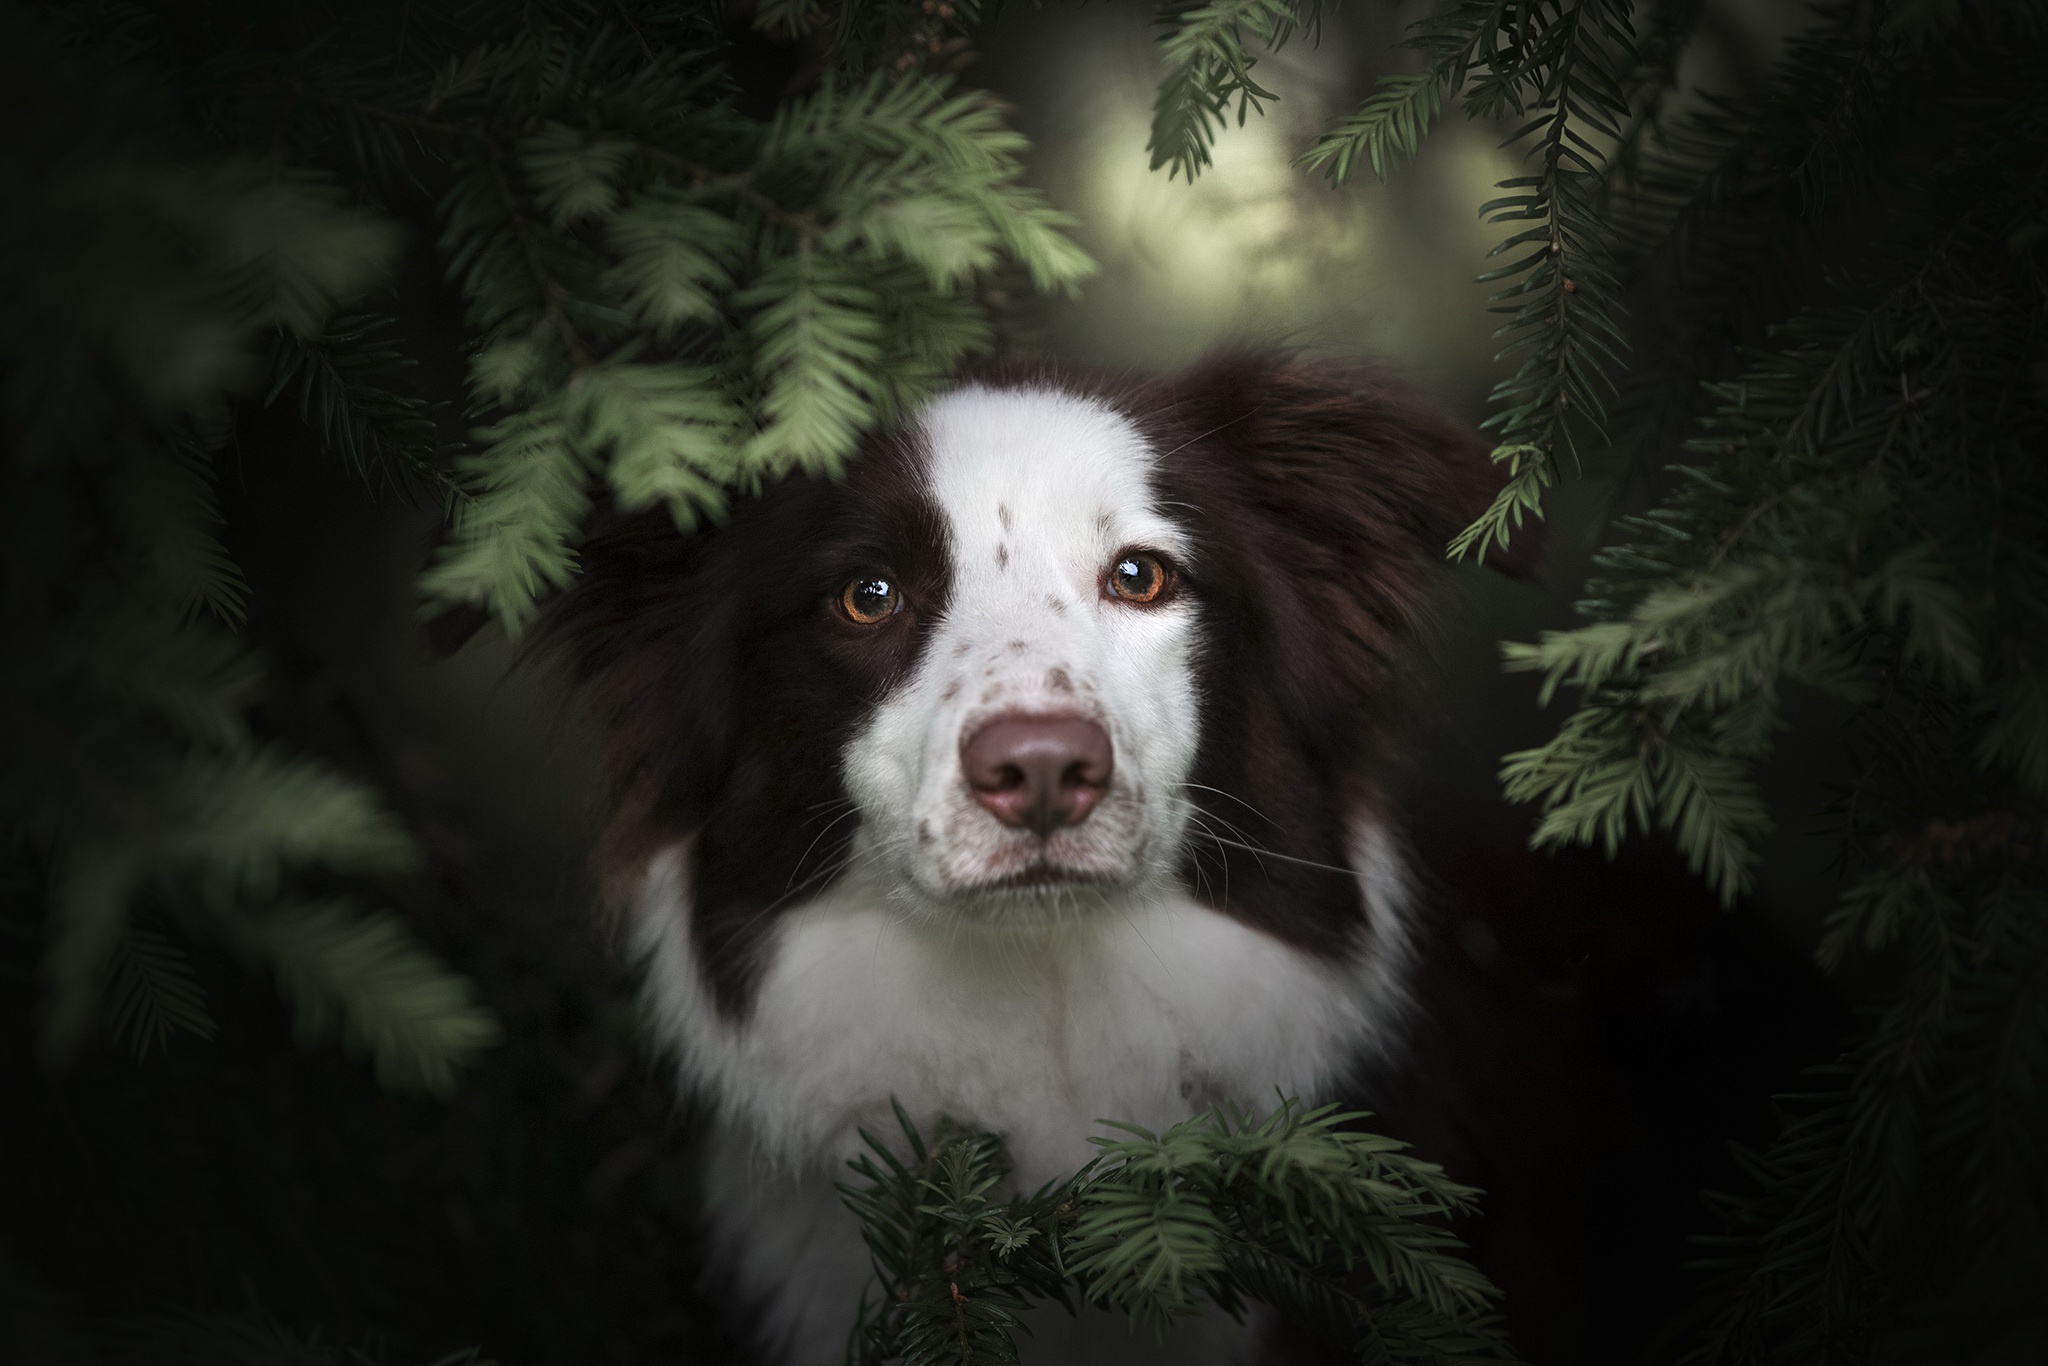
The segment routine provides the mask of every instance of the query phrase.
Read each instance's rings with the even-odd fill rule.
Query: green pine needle
[[[184,954],[168,939],[147,927],[130,925],[114,951],[105,994],[107,1022],[114,1035],[140,1059],[146,1060],[154,1050],[167,1049],[172,1038],[180,1033],[211,1040],[218,1030],[205,1008],[205,996]]]
[[[294,1011],[299,1039],[311,1045],[338,1035],[346,1047],[369,1056],[381,1083],[396,1089],[445,1094],[454,1088],[458,1073],[501,1036],[495,1017],[477,1002],[468,980],[449,972],[389,913],[363,913],[344,900],[284,903],[271,911],[237,920],[233,931],[244,948],[270,965]]]
[[[575,445],[565,402],[558,398],[505,419],[478,434],[483,448],[464,462],[476,483],[472,496],[459,506],[454,539],[420,583],[430,601],[472,603],[485,607],[515,636],[531,621],[543,592],[566,584],[575,569],[571,543],[590,504],[585,458]]]
[[[1369,164],[1375,176],[1383,181],[1415,159],[1422,139],[1441,113],[1445,73],[1432,70],[1418,73],[1395,73],[1382,76],[1374,93],[1357,110],[1343,119],[1297,160],[1304,169],[1321,171],[1336,185],[1349,181],[1361,163]]]
[[[1014,1362],[1024,1311],[1034,1305],[1094,1303],[1160,1330],[1207,1307],[1231,1313],[1258,1299],[1350,1329],[1368,1356],[1440,1366],[1513,1361],[1491,1308],[1498,1293],[1463,1257],[1444,1217],[1473,1209],[1478,1193],[1407,1153],[1403,1145],[1356,1127],[1366,1116],[1328,1107],[1308,1111],[1289,1101],[1266,1115],[1205,1113],[1159,1134],[1117,1123],[1127,1137],[1095,1139],[1102,1153],[1080,1172],[1025,1197],[993,1198],[1008,1170],[997,1140],[943,1125],[927,1140],[899,1109],[900,1146],[866,1136],[870,1152],[851,1165],[862,1181],[841,1186],[872,1251],[878,1286],[865,1300],[849,1361],[927,1366],[966,1360]]]

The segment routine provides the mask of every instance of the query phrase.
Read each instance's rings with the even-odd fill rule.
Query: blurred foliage
[[[35,947],[35,908],[15,901],[0,923],[1,1160],[25,1176],[0,1191],[0,1361],[80,1366],[126,1361],[303,1365],[305,1353],[265,1335],[275,1330],[338,1361],[418,1366],[474,1344],[504,1363],[735,1362],[703,1287],[688,1122],[666,1071],[648,1064],[626,973],[572,908],[521,903],[517,892],[457,871],[399,893],[406,920],[469,977],[500,1023],[503,1038],[445,1099],[394,1092],[347,1056],[293,1045],[291,1007],[239,969],[231,949],[200,941],[186,955],[219,1033],[211,1042],[178,1037],[140,1063],[101,1048],[56,1074],[34,1065],[24,962]],[[246,1339],[238,1356],[206,1354],[169,1329],[192,1315],[230,1327]]]
[[[0,401],[7,451],[0,516],[6,579],[6,753],[0,811],[8,858],[46,904],[42,1053],[53,1064],[74,1059],[102,1019],[139,1051],[213,1026],[181,943],[210,937],[274,974],[299,1007],[299,1031],[309,1039],[339,1035],[393,1084],[442,1091],[497,1031],[468,985],[441,966],[396,918],[371,908],[377,882],[415,869],[419,851],[370,786],[256,732],[246,712],[264,688],[264,660],[236,637],[246,596],[239,573],[216,539],[215,460],[233,435],[233,401],[258,387],[269,349],[309,355],[338,307],[389,274],[400,244],[396,225],[353,203],[330,176],[235,151],[197,151],[175,135],[167,96],[133,70],[12,6],[0,14],[11,73],[5,172],[16,193],[0,230],[9,304],[0,328],[7,377]]]

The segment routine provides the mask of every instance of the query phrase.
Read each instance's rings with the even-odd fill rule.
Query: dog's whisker
[[[1256,405],[1250,409],[1224,421],[1207,430],[1189,438],[1165,453],[1160,459],[1167,458],[1256,414],[1264,405]]]
[[[1183,781],[1180,785],[1183,789],[1210,792],[1236,803],[1270,825],[1278,824],[1253,805],[1240,797],[1223,789],[1189,781]]]
[[[1199,811],[1190,810],[1187,814],[1191,833],[1198,835],[1215,843],[1220,847],[1225,843],[1207,827]],[[1230,885],[1229,886],[1230,864],[1228,858],[1219,858],[1219,864],[1222,876],[1222,893],[1219,904],[1228,905]],[[1194,865],[1199,873],[1202,866],[1198,858]]]
[[[1219,827],[1227,833],[1236,837],[1249,848],[1253,848],[1262,853],[1267,851],[1267,846],[1256,840],[1247,832],[1233,823],[1211,812],[1204,812],[1197,816],[1191,816],[1191,820],[1198,820],[1202,823],[1204,830],[1212,833],[1215,828]]]
[[[851,867],[856,856],[850,848],[837,861],[828,863],[803,880],[785,888],[784,892],[749,916],[748,924],[756,923],[781,910],[794,897],[814,886],[831,880]]]
[[[1304,860],[1280,854],[1255,840],[1240,827],[1213,812],[1190,803],[1187,813],[1190,824],[1200,827],[1198,832],[1220,844],[1241,848],[1257,857],[1268,855],[1297,862]],[[1225,840],[1215,834],[1211,821],[1239,838],[1235,841]]]
[[[1281,861],[1349,876],[1356,876],[1356,869],[1279,853],[1268,849],[1263,850],[1237,841],[1228,840],[1205,830],[1206,837],[1222,845],[1238,848],[1262,857],[1270,857]]]
[[[1256,843],[1251,834],[1222,815],[1185,796],[1176,796],[1175,800],[1182,804],[1182,809],[1187,812],[1191,819],[1200,819],[1218,824],[1248,842]],[[1278,825],[1268,820],[1268,825]]]
[[[1223,904],[1228,904],[1230,887],[1231,861],[1227,856],[1222,856],[1220,852],[1230,844],[1210,830],[1203,829],[1196,832],[1217,846],[1219,852],[1218,863],[1221,872],[1223,887]],[[1261,875],[1270,878],[1270,874],[1261,860],[1258,868]],[[1253,851],[1256,859],[1258,851]]]
[[[837,826],[849,817],[858,814],[858,808],[849,802],[848,809],[828,822],[794,863],[789,880],[793,882],[798,872],[801,872],[805,862],[816,848],[819,842]],[[785,891],[790,888],[786,882]]]

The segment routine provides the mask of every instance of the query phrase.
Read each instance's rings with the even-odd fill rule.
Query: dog
[[[652,1026],[712,1115],[707,1203],[717,1260],[758,1315],[763,1353],[793,1366],[838,1362],[869,1271],[866,1249],[834,1189],[867,1130],[890,1133],[892,1099],[926,1129],[941,1118],[1002,1134],[1022,1189],[1079,1167],[1105,1118],[1162,1128],[1216,1104],[1267,1108],[1278,1094],[1317,1100],[1386,1070],[1399,1058],[1421,941],[1414,874],[1382,780],[1398,740],[1403,657],[1450,539],[1502,485],[1480,438],[1364,364],[1238,352],[1165,375],[1102,379],[1047,366],[968,378],[868,441],[841,479],[790,477],[739,503],[715,529],[685,536],[664,511],[625,516],[596,535],[552,626],[604,732],[611,784],[604,863],[641,957]],[[1250,1350],[1243,1333],[1218,1326],[1177,1341],[1173,1360],[1231,1360]],[[1528,573],[1525,537],[1495,567]]]

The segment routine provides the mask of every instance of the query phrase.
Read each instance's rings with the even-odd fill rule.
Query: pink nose
[[[961,756],[966,779],[978,801],[1006,826],[1029,828],[1043,839],[1060,827],[1080,824],[1096,806],[1107,787],[1113,768],[1113,743],[1101,725],[1080,716],[1004,714],[989,720],[962,741]]]

